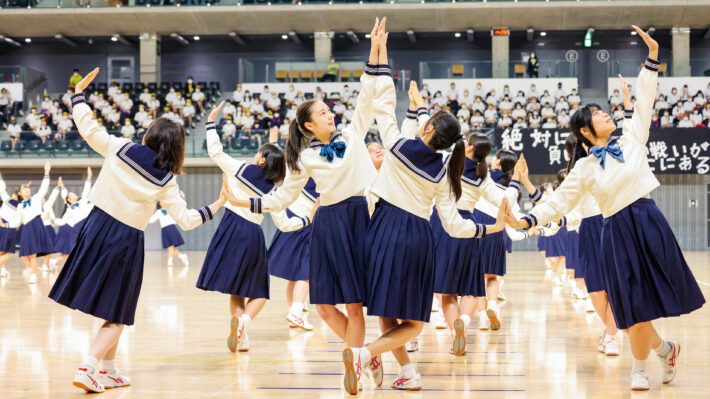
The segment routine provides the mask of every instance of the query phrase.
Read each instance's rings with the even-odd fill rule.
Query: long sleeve
[[[50,182],[50,178],[49,175],[45,175],[37,192],[33,197],[36,201],[40,201],[46,196],[49,189]]]
[[[635,104],[632,120],[632,127],[628,132],[640,143],[645,144],[648,140],[650,127],[653,111],[653,106],[658,86],[658,69],[660,65],[660,61],[647,58],[637,80],[636,96],[637,100]]]
[[[385,149],[389,149],[402,135],[398,128],[395,114],[396,102],[396,92],[392,79],[388,76],[377,77],[376,94],[372,101],[377,105],[374,108],[374,114],[380,136]]]
[[[544,225],[550,222],[559,220],[574,209],[587,192],[588,188],[582,172],[585,162],[578,162],[572,169],[561,185],[553,192],[545,202],[535,206],[528,215],[523,218],[529,222],[531,227],[540,225]]]
[[[514,204],[517,202],[518,192],[518,186],[516,181],[511,181],[511,183],[505,190],[501,190],[493,181],[491,177],[489,175],[483,182],[481,186],[482,192],[482,196],[496,207],[500,207],[504,197],[508,200],[509,204]]]
[[[81,196],[83,198],[88,198],[91,188],[91,180],[87,178],[87,180],[85,181]]]
[[[93,114],[90,108],[86,103],[83,93],[72,96],[72,116],[78,130],[81,135],[91,148],[104,157],[109,153],[116,152],[120,146],[131,142],[130,140],[115,137],[107,133],[105,129],[93,118]]]
[[[289,170],[284,180],[283,184],[271,193],[259,198],[251,198],[251,204],[250,208],[251,212],[256,213],[270,212],[273,213],[285,210],[290,205],[297,199],[301,191],[305,186],[310,176],[304,172],[303,167],[300,173],[293,173]]]
[[[58,188],[54,188],[50,194],[50,195],[46,202],[45,201],[45,206],[47,209],[51,209],[54,205],[55,202],[58,197],[59,193],[59,189]]]
[[[437,186],[437,190],[435,196],[435,205],[444,230],[452,237],[457,238],[482,238],[486,233],[486,226],[477,224],[471,220],[463,219],[457,210],[455,201],[450,192],[448,181],[445,180]]]
[[[162,206],[167,212],[176,222],[181,229],[186,230],[190,230],[212,219],[213,216],[208,206],[197,209],[188,209],[186,202],[181,198],[178,184],[173,179],[165,189],[161,191],[158,198]]]
[[[513,241],[520,241],[529,237],[529,233],[527,232],[521,232],[514,229],[506,225],[505,230],[509,238]]]
[[[538,228],[538,230],[540,234],[540,236],[545,237],[550,237],[556,235],[561,227],[559,224],[555,223],[550,223],[545,226],[547,227],[542,227]]]
[[[149,220],[148,224],[154,223],[160,219],[160,210],[156,210],[156,211],[151,217]]]
[[[271,213],[272,219],[275,225],[280,231],[285,232],[289,232],[298,230],[309,225],[311,221],[309,217],[303,217],[296,216],[292,217],[288,217],[287,212],[285,210],[277,212]]]
[[[413,139],[418,136],[419,128],[428,121],[429,117],[427,110],[423,107],[416,110],[408,109],[406,117],[402,124],[401,129],[401,133],[402,137],[409,139]]]
[[[234,176],[238,170],[245,162],[237,160],[223,152],[223,147],[220,141],[214,122],[208,122],[206,125],[206,137],[208,153],[210,157],[220,168],[223,172],[229,176]]]
[[[2,198],[2,201],[5,202],[9,201],[12,198],[7,194],[6,187],[7,189],[6,184],[3,179],[0,178],[0,198]]]
[[[562,217],[559,224],[562,226],[576,227],[580,225],[582,220],[582,215],[578,208],[576,208],[571,212]]]
[[[60,197],[61,195],[62,202],[66,204],[66,198],[68,195],[68,190],[63,186],[60,190]]]
[[[348,130],[364,139],[374,118],[374,109],[376,108],[373,100],[376,95],[376,85],[379,75],[391,75],[391,68],[387,65],[374,65],[366,64],[365,72],[361,77],[361,89],[358,95],[357,102],[350,125],[344,130]]]

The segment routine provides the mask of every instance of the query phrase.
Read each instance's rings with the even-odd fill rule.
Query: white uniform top
[[[311,176],[315,180],[317,190],[320,194],[322,206],[332,205],[354,196],[364,196],[365,189],[373,183],[377,172],[371,161],[364,139],[373,120],[375,109],[383,107],[382,101],[376,100],[376,92],[384,89],[383,85],[375,82],[385,82],[377,79],[377,74],[391,74],[391,69],[388,65],[374,66],[366,64],[365,74],[360,78],[362,86],[358,99],[358,104],[350,124],[340,132],[335,132],[331,135],[330,142],[345,142],[346,150],[341,159],[335,155],[331,163],[319,154],[325,144],[313,139],[309,147],[300,152],[300,173],[288,170],[283,185],[272,193],[259,198],[252,198],[251,212],[260,213],[264,211],[273,212],[283,210],[296,200]]]
[[[163,209],[157,209],[150,219],[148,224],[156,222],[154,221],[159,221],[162,229],[168,226],[176,224],[175,220]]]
[[[60,219],[55,219],[54,225],[59,226],[66,224],[73,227],[82,220],[87,217],[93,207],[89,202],[88,198],[91,190],[91,180],[87,179],[85,182],[80,198],[77,202],[71,205],[67,205],[65,212]],[[65,200],[68,194],[67,188],[62,187],[61,194],[62,199]]]
[[[6,189],[6,185],[4,180],[0,179],[0,196],[4,202],[0,208],[0,217],[7,222],[7,228],[18,228],[21,222],[18,209],[18,201],[14,200],[7,194]]]
[[[48,192],[50,180],[49,175],[45,175],[39,188],[36,194],[27,200],[22,202],[18,206],[19,213],[22,224],[26,224],[42,214],[42,201]]]
[[[55,187],[50,194],[49,198],[45,202],[42,212],[41,217],[45,226],[52,226],[55,216],[53,209],[54,204],[59,194],[59,189]]]
[[[86,105],[83,93],[73,96],[73,118],[81,135],[89,145],[105,159],[97,180],[88,198],[92,203],[122,223],[139,230],[145,230],[155,207],[156,198],[183,230],[190,230],[211,219],[212,215],[208,207],[197,209],[189,209],[180,195],[180,190],[175,177],[171,172],[159,169],[153,165],[156,154],[150,147],[132,143],[129,139],[115,137],[107,133],[105,129],[94,120],[91,109]]]
[[[590,193],[598,204],[602,214],[606,219],[641,198],[647,198],[649,193],[660,185],[648,164],[646,144],[649,134],[653,103],[657,87],[657,71],[660,61],[648,59],[640,72],[637,83],[637,100],[632,118],[625,120],[623,134],[616,142],[623,154],[624,163],[606,153],[605,168],[601,167],[600,159],[591,154],[577,162],[563,182],[546,203],[536,206],[526,218],[533,225],[544,224],[558,219],[572,210],[583,198],[585,194]]]
[[[302,227],[304,227],[312,222],[310,217],[314,205],[319,196],[318,192],[315,189],[316,185],[314,180],[310,178],[298,197],[288,208],[296,217],[289,217],[286,210],[275,212],[271,214],[274,223],[278,229],[285,232],[299,229],[297,221],[301,220]]]
[[[398,129],[395,115],[396,93],[391,76],[378,77],[377,87],[384,86],[383,90],[378,90],[379,105],[374,112],[384,149],[386,150],[379,173],[370,191],[372,195],[416,216],[428,221],[430,217],[432,205],[436,207],[443,227],[450,236],[458,238],[483,237],[486,231],[485,226],[477,224],[471,220],[465,219],[457,212],[456,205],[447,176],[447,164],[443,154],[430,148],[416,135],[417,129],[412,115],[415,111],[408,111],[407,122],[402,130]],[[416,111],[426,117],[426,109],[422,108]]]
[[[12,124],[8,126],[8,131],[10,136],[14,138],[18,137],[22,130],[20,125],[14,124]]]

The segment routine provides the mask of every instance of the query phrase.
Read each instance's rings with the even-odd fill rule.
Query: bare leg
[[[347,320],[346,333],[346,337],[345,341],[348,347],[354,347],[358,348],[363,346],[365,335],[365,324],[362,303],[350,303],[346,305],[346,310],[348,315]]]
[[[396,348],[391,351],[398,363],[402,366],[410,363],[411,362],[407,352],[404,346]],[[387,318],[380,317],[380,328],[383,334],[392,329],[399,326],[399,322],[395,319]]]
[[[458,299],[457,295],[453,294],[441,294],[441,301],[442,308],[447,325],[449,330],[453,330],[455,320],[459,318],[460,314]]]
[[[303,281],[298,281],[294,283],[292,295],[292,299],[293,301],[305,304],[306,300],[309,290],[309,280],[301,280]]]
[[[240,318],[245,312],[245,298],[237,295],[230,295],[230,313],[232,317]]]
[[[288,281],[287,283],[286,292],[286,299],[289,310],[293,302],[293,294],[295,287],[296,282],[292,281]]]
[[[347,343],[346,338],[346,333],[348,322],[348,318],[339,310],[334,305],[324,304],[317,304],[316,308],[322,320],[326,322],[326,323],[337,336]]]
[[[605,293],[604,298],[606,302],[605,304],[606,308],[606,322],[607,334],[611,335],[615,335],[618,331],[617,325],[616,325],[614,316],[607,298]],[[653,346],[654,348],[658,346]]]
[[[632,354],[635,359],[643,360],[647,359],[651,349],[658,347],[661,343],[661,339],[651,322],[641,322],[643,323],[638,323],[630,327],[628,331],[631,346]]]
[[[465,314],[472,318],[478,307],[480,306],[478,298],[468,295],[462,296],[459,305],[459,311],[461,315]]]
[[[250,316],[253,321],[256,317],[266,304],[267,300],[266,298],[254,298],[248,300],[245,307],[244,313]]]
[[[498,294],[498,282],[497,275],[487,274],[484,275],[486,282],[486,296],[489,301],[496,301]]]
[[[424,323],[420,321],[404,320],[396,326],[390,329],[374,342],[366,346],[372,356],[384,353],[401,347],[402,349],[407,342],[421,333]]]
[[[124,325],[115,323],[105,322],[96,335],[90,347],[89,355],[99,360],[103,359],[106,354],[117,344],[124,327]]]

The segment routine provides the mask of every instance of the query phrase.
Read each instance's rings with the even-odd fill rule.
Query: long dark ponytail
[[[289,129],[289,136],[286,145],[285,153],[286,163],[289,169],[294,172],[300,172],[301,168],[299,164],[300,157],[300,153],[307,144],[309,139],[315,135],[305,127],[305,123],[311,122],[311,109],[317,100],[312,99],[304,102],[297,108],[296,117],[291,123]]]
[[[460,127],[458,119],[448,111],[438,111],[431,116],[426,125],[425,130],[430,126],[434,127],[434,132],[427,144],[435,150],[443,150],[449,148],[454,144],[454,148],[448,162],[447,176],[450,184],[451,190],[457,201],[462,196],[461,177],[464,171],[465,161],[465,143],[460,132]]]
[[[488,171],[488,166],[486,158],[491,152],[493,143],[491,139],[487,135],[481,134],[473,134],[469,136],[468,141],[469,145],[474,146],[473,161],[476,165],[476,169],[475,172],[477,177],[483,180],[487,179]]]
[[[504,149],[499,149],[496,154],[496,157],[499,161],[501,170],[505,175],[500,179],[499,184],[507,187],[510,183],[512,179],[515,165],[519,157],[512,151]]]

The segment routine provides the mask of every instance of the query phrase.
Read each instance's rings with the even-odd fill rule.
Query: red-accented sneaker
[[[131,382],[130,378],[120,374],[120,370],[116,369],[114,370],[101,370],[98,375],[97,380],[105,387],[103,388],[107,389],[130,386]]]
[[[361,361],[359,353],[356,349],[346,348],[342,353],[343,362],[345,367],[345,372],[343,380],[343,385],[346,391],[352,395],[357,395],[359,391],[359,385],[362,369]]]
[[[676,368],[677,360],[679,356],[681,348],[680,344],[668,341],[672,349],[667,356],[664,357],[658,356],[661,362],[663,371],[663,383],[666,384],[670,383],[674,378],[676,374],[677,370]]]
[[[305,315],[297,316],[291,313],[289,313],[286,318],[286,319],[292,327],[297,327],[303,329],[307,331],[313,331],[313,326],[306,320]]]
[[[410,379],[405,378],[401,375],[399,375],[392,385],[392,388],[401,390],[414,391],[418,391],[422,389],[421,374],[417,374],[412,378],[408,378]]]
[[[239,319],[233,316],[230,322],[230,334],[227,341],[228,347],[231,352],[236,352],[237,348],[238,341]]]
[[[100,393],[105,391],[105,387],[100,383],[90,374],[86,368],[79,368],[77,372],[73,381],[73,385],[88,392]]]

